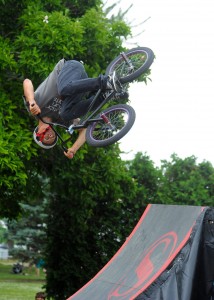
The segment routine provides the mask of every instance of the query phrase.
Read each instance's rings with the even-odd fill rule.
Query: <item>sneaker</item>
[[[75,118],[77,119],[73,119],[73,124],[74,126],[79,124],[80,120],[80,118]]]
[[[117,93],[116,96],[117,99],[122,99],[120,100],[125,99],[129,99],[129,93],[126,91],[122,91],[124,92]]]
[[[108,75],[107,82],[106,90],[113,90],[117,92],[120,92],[121,90],[121,85],[118,78],[117,77],[116,72],[115,74],[115,70],[112,75]]]
[[[69,121],[66,121],[64,120],[60,117],[59,117],[56,122],[56,124],[63,125],[67,127],[70,127],[71,125],[74,126],[79,124],[80,120],[79,118],[73,119]]]

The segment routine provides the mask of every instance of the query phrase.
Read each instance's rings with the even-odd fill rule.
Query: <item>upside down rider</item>
[[[111,76],[101,75],[96,78],[89,78],[82,63],[75,60],[69,60],[61,59],[55,66],[53,70],[49,75],[38,87],[34,92],[33,82],[29,79],[23,80],[24,98],[26,107],[29,112],[38,119],[38,125],[35,129],[33,135],[35,142],[41,147],[45,149],[49,149],[55,146],[58,138],[53,130],[49,125],[44,123],[36,117],[39,114],[42,119],[46,122],[56,122],[64,124],[70,124],[78,122],[78,118],[85,114],[93,100],[93,96],[87,98],[88,92],[96,91],[100,89],[104,91],[106,90],[115,88]],[[85,142],[85,137],[86,129],[84,128],[79,130],[78,138],[68,150],[63,153],[69,158],[72,159],[77,151]],[[95,107],[100,104],[101,99],[97,99],[95,103]]]

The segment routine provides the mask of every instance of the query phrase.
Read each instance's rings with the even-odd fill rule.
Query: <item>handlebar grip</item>
[[[41,113],[35,115],[40,119],[41,119],[40,114]],[[33,107],[35,106],[35,103],[34,103],[29,106]]]
[[[35,106],[35,103],[34,103],[29,106],[33,107]],[[39,116],[39,114],[36,115]]]
[[[63,150],[64,150],[67,154],[68,150],[65,146],[62,145]]]

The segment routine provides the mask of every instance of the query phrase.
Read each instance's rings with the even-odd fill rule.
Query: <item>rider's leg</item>
[[[63,101],[60,113],[60,116],[63,120],[68,121],[78,118],[86,114],[94,98],[94,96],[91,97],[87,99],[82,99],[82,96],[77,95],[76,99],[75,100],[77,101],[67,101],[67,99],[66,99]],[[103,99],[101,95],[96,101],[93,106],[93,109],[97,108],[102,101]],[[77,99],[78,96],[79,99]]]
[[[64,98],[75,95],[79,93],[81,93],[98,90],[99,89],[105,89],[107,85],[107,82],[108,76],[106,76],[102,75],[96,78],[88,78],[83,65],[79,62],[78,61],[70,60],[65,63],[58,77],[57,88],[58,86],[58,92],[61,97]]]
[[[88,77],[83,65],[79,62],[71,60],[73,61],[67,61],[63,67],[58,77],[57,85],[59,94],[63,100],[62,105],[60,112],[60,116],[63,120],[68,121],[80,117],[86,113],[93,99],[91,98],[83,100],[85,93],[89,91],[93,91],[103,87],[107,85],[107,76],[101,76],[97,78],[88,78]],[[97,105],[99,105],[99,100],[97,100]]]

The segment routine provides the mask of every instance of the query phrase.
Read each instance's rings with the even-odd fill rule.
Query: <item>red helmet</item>
[[[33,136],[35,142],[41,147],[45,149],[49,149],[54,147],[57,143],[58,139],[57,135],[55,135],[55,141],[54,139],[53,143],[49,144],[44,143],[43,141],[45,134],[51,127],[49,125],[42,133],[38,133],[38,126],[37,126],[34,131]]]

